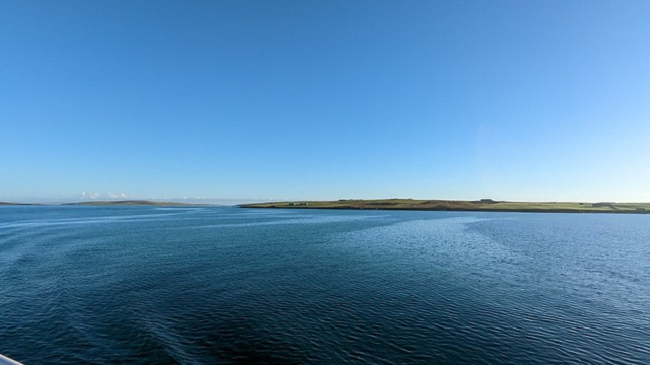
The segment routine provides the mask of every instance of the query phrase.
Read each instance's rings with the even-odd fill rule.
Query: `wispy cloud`
[[[78,196],[82,199],[87,200],[105,200],[120,199],[124,199],[128,198],[128,195],[124,193],[116,193],[108,192],[104,193],[88,192],[83,192]]]

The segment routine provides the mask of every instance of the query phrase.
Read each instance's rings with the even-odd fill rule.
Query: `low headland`
[[[394,199],[372,200],[343,199],[336,201],[301,201],[246,204],[238,205],[242,208],[271,208],[294,209],[338,209],[359,210],[363,209],[378,210],[412,210],[435,211],[480,211],[503,212],[529,212],[552,213],[623,213],[646,214],[650,213],[650,203],[611,203],[607,202],[595,203],[563,202],[521,202],[497,201],[490,199],[483,199],[476,201],[437,200]]]

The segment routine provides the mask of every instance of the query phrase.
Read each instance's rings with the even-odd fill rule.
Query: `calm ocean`
[[[0,207],[0,353],[27,364],[447,364],[570,364],[575,363],[650,364],[650,215],[292,210],[264,210],[229,208],[81,207]]]

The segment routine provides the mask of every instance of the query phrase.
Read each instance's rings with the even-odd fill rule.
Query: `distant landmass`
[[[238,205],[242,208],[273,208],[296,209],[354,209],[395,210],[457,211],[482,211],[505,212],[536,212],[559,213],[650,213],[650,203],[613,203],[545,202],[521,202],[495,201],[491,199],[483,199],[476,201],[431,200],[397,199],[371,200],[342,200],[335,201],[305,201],[246,204]]]
[[[125,200],[123,201],[90,201],[80,202],[65,204],[63,205],[73,205],[96,206],[204,206],[208,204],[185,203],[173,202],[150,201],[146,200]]]
[[[0,206],[5,205],[41,205],[39,204],[32,204],[22,203],[6,202],[0,202]]]

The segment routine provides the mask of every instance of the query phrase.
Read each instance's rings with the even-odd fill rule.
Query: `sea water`
[[[650,215],[300,210],[279,210],[203,207],[33,207],[0,207],[0,353],[28,364],[416,364],[445,363],[500,364],[595,363],[650,364]]]

